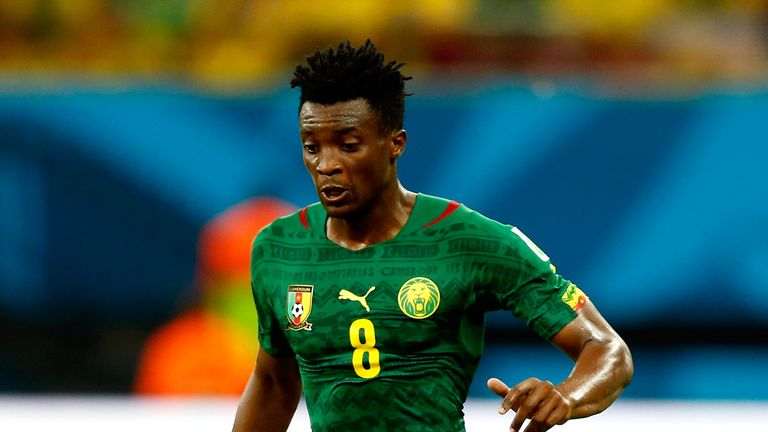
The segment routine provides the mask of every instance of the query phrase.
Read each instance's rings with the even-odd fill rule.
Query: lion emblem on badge
[[[416,277],[405,282],[398,292],[398,303],[402,312],[408,316],[415,319],[424,319],[434,314],[438,307],[440,302],[440,292],[437,285],[431,280],[425,277]]]

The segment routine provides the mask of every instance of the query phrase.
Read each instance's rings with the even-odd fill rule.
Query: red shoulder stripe
[[[309,224],[307,217],[307,213],[308,207],[303,207],[305,208],[301,209],[298,215],[300,221],[303,226],[308,230],[310,229]]]
[[[431,226],[436,224],[449,215],[455,211],[460,205],[458,202],[451,200],[448,205],[441,215],[436,218],[422,227],[423,230]]]

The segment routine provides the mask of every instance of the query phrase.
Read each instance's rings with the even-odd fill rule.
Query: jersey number
[[[375,347],[375,333],[373,323],[367,319],[359,319],[352,322],[349,330],[350,342],[353,348],[352,362],[354,370],[358,376],[367,379],[374,378],[380,373],[379,352]],[[367,368],[364,362],[367,353]],[[361,331],[364,341],[361,341]]]

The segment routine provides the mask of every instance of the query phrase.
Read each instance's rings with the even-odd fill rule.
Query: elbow
[[[634,365],[632,355],[628,346],[618,334],[614,333],[610,338],[603,339],[604,354],[607,361],[603,364],[608,368],[606,370],[611,378],[612,386],[612,390],[615,399],[622,393],[624,389],[630,385],[634,375]]]
[[[634,374],[634,365],[632,355],[628,346],[617,333],[613,333],[601,339],[595,339],[588,341],[594,344],[601,354],[605,370],[611,378],[610,380],[613,384],[614,391],[621,393],[632,381]]]
[[[619,372],[622,389],[628,387],[632,380],[634,375],[634,365],[632,355],[627,345],[623,340],[619,338],[616,360],[616,370]]]

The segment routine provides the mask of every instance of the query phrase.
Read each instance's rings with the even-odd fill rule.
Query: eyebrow
[[[333,132],[337,135],[342,135],[351,132],[357,131],[360,129],[359,128],[355,126],[350,126],[352,127],[348,127],[336,130]]]
[[[355,126],[349,126],[351,127],[346,127],[339,129],[333,131],[334,135],[343,135],[351,132],[355,132],[360,130],[361,129]],[[302,135],[311,135],[315,133],[310,129],[307,129],[303,127],[302,126],[301,131],[300,131]]]

